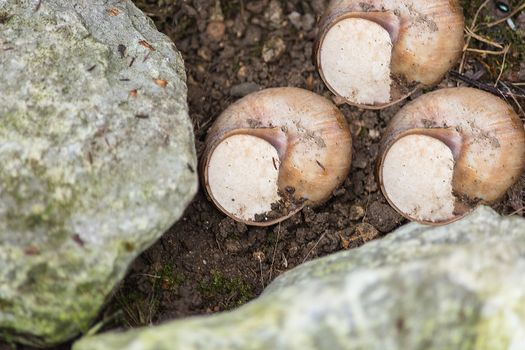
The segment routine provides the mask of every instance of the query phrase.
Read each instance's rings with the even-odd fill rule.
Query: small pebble
[[[246,4],[246,9],[250,12],[256,14],[261,14],[264,9],[267,3],[267,1],[263,0],[254,0],[256,1],[251,1]]]
[[[254,259],[261,263],[265,261],[266,259],[266,257],[264,253],[260,251],[257,251],[253,253],[253,255]]]
[[[295,11],[288,15],[288,18],[291,24],[298,30],[303,30],[306,32],[310,31],[315,23],[315,17],[310,14],[308,14],[302,15]]]
[[[363,218],[365,214],[365,209],[360,205],[352,205],[350,209],[349,218],[350,220],[355,221],[359,220]]]
[[[202,47],[197,50],[197,55],[201,58],[206,61],[210,61],[212,57],[212,53],[210,49],[207,47]]]
[[[251,93],[258,91],[262,89],[258,84],[251,82],[248,82],[239,84],[233,86],[230,91],[230,95],[236,97],[243,97]]]
[[[226,27],[225,23],[222,21],[210,21],[207,26],[206,32],[210,38],[211,39],[215,41],[219,41],[223,39],[225,33]]]
[[[325,11],[327,6],[327,2],[324,0],[311,0],[310,4],[313,10],[315,11],[316,15],[322,15]]]
[[[357,153],[354,157],[352,162],[352,166],[359,169],[364,169],[366,168],[368,164],[368,160],[366,155],[362,153]]]
[[[379,138],[380,136],[380,132],[378,130],[374,129],[370,129],[369,132],[369,137],[374,140]]]
[[[294,11],[288,15],[288,18],[292,25],[298,30],[300,30],[302,27],[301,15],[298,12]]]
[[[346,101],[343,97],[334,95],[332,98],[332,100],[336,106],[346,105]]]
[[[248,69],[245,65],[241,65],[237,73],[237,77],[240,79],[245,79],[248,75]]]
[[[237,253],[241,251],[242,250],[242,246],[239,241],[233,240],[226,240],[225,245],[226,250],[231,253]]]
[[[262,55],[263,61],[267,63],[274,62],[281,58],[284,53],[286,49],[286,45],[282,38],[275,36],[273,36],[265,42],[262,51]]]
[[[275,0],[271,0],[264,14],[264,16],[265,20],[269,22],[270,26],[274,28],[275,29],[280,28],[282,27],[284,22],[283,19],[283,10],[279,1]]]
[[[313,29],[314,26],[316,21],[314,16],[308,13],[302,17],[302,26],[303,30],[307,32]]]

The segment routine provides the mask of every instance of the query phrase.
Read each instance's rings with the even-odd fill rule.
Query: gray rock
[[[265,20],[269,22],[270,27],[274,28],[274,29],[283,27],[284,21],[284,17],[283,10],[281,4],[278,0],[271,0],[264,14],[264,16]]]
[[[302,26],[303,30],[308,31],[312,30],[312,29],[314,26],[316,21],[314,16],[311,14],[308,13],[304,15],[302,19]]]
[[[288,18],[292,25],[298,30],[302,29],[302,27],[301,14],[295,11],[292,11],[288,16]]]
[[[464,350],[525,349],[525,219],[516,217],[501,217],[488,208],[482,207],[463,220],[443,227],[427,227],[414,223],[408,224],[382,239],[371,242],[358,249],[343,252],[305,264],[281,276],[268,287],[259,299],[232,312],[177,321],[156,327],[134,330],[119,334],[113,333],[86,338],[75,344],[74,350],[119,349],[161,350],[168,349],[295,349],[432,350]]]
[[[294,11],[288,15],[288,18],[291,24],[298,30],[310,31],[315,23],[315,19],[313,15],[309,14],[302,15],[295,11]]]
[[[253,82],[247,82],[245,83],[241,83],[233,86],[230,91],[230,95],[236,97],[243,97],[249,94],[254,92],[259,91],[263,88],[257,84]]]
[[[129,263],[177,220],[196,191],[196,158],[186,100],[185,76],[182,58],[171,41],[157,31],[151,21],[128,0],[0,0],[0,338],[42,346],[63,341],[87,329],[115,285],[124,275]]]
[[[281,58],[286,50],[286,44],[282,38],[278,36],[271,36],[264,44],[262,50],[262,57],[264,62],[267,63],[275,62]]]

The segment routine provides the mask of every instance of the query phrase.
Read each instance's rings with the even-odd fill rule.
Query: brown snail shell
[[[390,122],[381,145],[377,166],[379,182],[383,193],[393,208],[408,219],[428,224],[442,224],[457,220],[480,204],[489,204],[499,199],[519,178],[525,168],[525,133],[523,124],[512,108],[503,100],[487,92],[470,88],[449,88],[432,92],[422,96],[402,108]]]
[[[210,198],[221,211],[236,220],[250,225],[265,226],[277,223],[293,215],[307,205],[314,205],[327,201],[334,189],[342,183],[348,174],[351,162],[351,136],[344,116],[330,101],[309,91],[296,88],[271,88],[248,95],[227,108],[218,118],[208,132],[205,149],[201,159],[201,174],[204,187]]]
[[[456,0],[332,0],[319,23],[319,29],[313,55],[314,62],[325,84],[336,95],[343,98],[348,104],[371,109],[383,108],[401,101],[419,88],[432,86],[438,83],[459,58],[463,47],[463,38],[464,18],[460,7]]]

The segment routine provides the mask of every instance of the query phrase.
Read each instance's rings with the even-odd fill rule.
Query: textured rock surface
[[[365,350],[460,349],[525,349],[525,221],[521,218],[502,218],[490,209],[482,207],[466,218],[445,227],[426,227],[413,223],[399,229],[382,240],[369,243],[358,249],[337,254],[303,265],[278,278],[259,299],[233,312],[172,322],[165,325],[118,334],[107,334],[83,339],[74,346],[74,350],[115,349],[165,350],[172,349],[359,349]]]
[[[197,189],[192,126],[187,114],[185,75],[181,57],[170,40],[156,30],[148,18],[128,0],[43,0],[0,0],[0,338],[41,345],[62,341],[86,329],[116,283],[122,278],[129,263],[177,220]]]

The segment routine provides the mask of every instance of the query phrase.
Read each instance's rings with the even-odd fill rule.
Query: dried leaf
[[[139,44],[142,46],[152,51],[156,51],[156,49],[150,44],[146,41],[145,40],[141,40],[140,39]]]
[[[167,80],[161,79],[154,79],[154,82],[159,86],[163,88],[165,88],[166,87],[168,83]]]
[[[107,12],[109,16],[114,17],[118,15],[120,13],[118,9],[114,8],[110,8],[112,9],[108,9]]]

